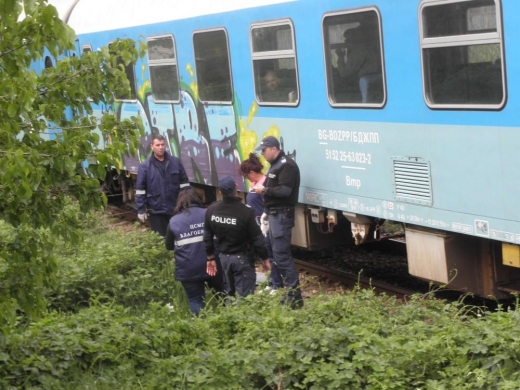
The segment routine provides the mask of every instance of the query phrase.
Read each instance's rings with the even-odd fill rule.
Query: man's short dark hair
[[[271,74],[278,78],[278,74],[277,70],[271,69],[269,70],[268,70],[264,73],[263,77],[265,78],[267,75]]]
[[[164,136],[159,134],[154,134],[153,133],[151,142],[153,145],[154,140],[157,140],[165,142],[166,140]]]

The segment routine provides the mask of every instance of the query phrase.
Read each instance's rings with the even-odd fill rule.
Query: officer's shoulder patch
[[[287,163],[285,162],[287,161],[285,157],[284,157],[280,160],[282,164],[283,163]]]
[[[245,204],[245,206],[251,208],[251,206],[247,204]]]

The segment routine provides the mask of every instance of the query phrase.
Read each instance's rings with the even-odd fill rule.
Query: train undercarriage
[[[409,273],[417,278],[454,290],[471,293],[479,297],[502,299],[510,298],[511,294],[520,293],[520,247],[494,240],[439,230],[404,223],[404,236],[401,240],[406,247]],[[301,210],[298,214],[299,218],[293,231],[293,244],[311,249],[315,249],[332,245],[360,245],[370,242],[396,238],[396,234],[384,235],[381,228],[384,221],[363,215],[316,207],[298,206]]]

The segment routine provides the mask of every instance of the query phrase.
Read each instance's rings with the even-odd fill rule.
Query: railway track
[[[134,207],[129,206],[131,205],[126,204],[121,207],[109,204],[107,208],[108,214],[115,222],[111,226],[118,227],[123,226],[138,221],[137,217],[137,213]]]
[[[348,288],[354,288],[356,285],[366,289],[370,288],[374,289],[376,293],[384,293],[391,296],[395,296],[402,299],[405,299],[417,292],[405,289],[381,282],[355,274],[336,270],[306,261],[297,259],[294,259],[296,265],[299,271],[303,272],[338,283]]]

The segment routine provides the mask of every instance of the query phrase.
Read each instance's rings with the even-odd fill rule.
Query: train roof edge
[[[55,6],[60,14],[60,18],[66,22],[75,30],[76,34],[81,34],[99,31],[105,31],[182,19],[205,15],[215,14],[243,9],[299,1],[297,0],[228,0],[224,1],[206,0],[192,0],[188,2],[180,2],[169,0],[149,0],[145,3],[139,0],[49,0],[48,3]]]

